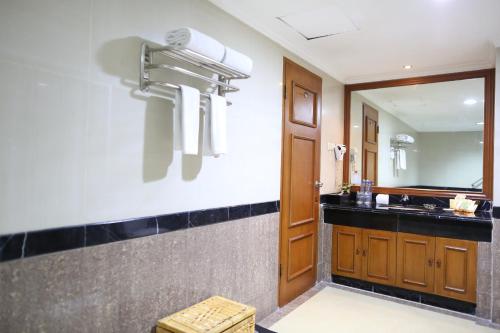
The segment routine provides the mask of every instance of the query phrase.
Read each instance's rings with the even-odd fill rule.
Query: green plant
[[[344,183],[342,186],[342,194],[349,194],[350,192],[351,184],[347,183]]]

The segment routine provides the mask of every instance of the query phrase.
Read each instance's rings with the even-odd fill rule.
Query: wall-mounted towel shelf
[[[390,145],[391,149],[407,149],[409,145],[411,145],[410,143],[406,142],[402,142],[398,140],[390,138]]]
[[[230,81],[236,79],[245,79],[250,77],[250,76],[219,62],[215,61],[200,54],[187,49],[178,49],[169,46],[161,47],[151,47],[144,43],[141,45],[140,68],[140,90],[147,92],[151,86],[165,87],[173,89],[180,89],[179,85],[168,82],[151,80],[150,75],[151,71],[158,70],[165,70],[174,71],[203,81],[218,86],[218,95],[223,96],[227,93],[240,91],[238,88],[230,84]],[[194,72],[188,69],[163,63],[154,63],[153,61],[159,58],[154,55],[159,54],[194,66],[200,68],[217,75],[217,79]],[[209,98],[209,94],[201,92],[201,96]]]

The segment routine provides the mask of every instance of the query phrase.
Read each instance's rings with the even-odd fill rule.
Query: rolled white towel
[[[167,45],[179,48],[185,48],[203,55],[216,61],[222,61],[225,54],[225,46],[213,38],[202,33],[194,29],[187,27],[181,28],[168,32],[166,38]]]
[[[250,75],[253,67],[253,62],[251,58],[243,54],[228,47],[225,47],[225,54],[222,62],[230,67],[235,69],[245,74]]]

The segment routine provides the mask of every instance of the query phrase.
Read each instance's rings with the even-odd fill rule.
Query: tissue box
[[[378,194],[376,197],[376,204],[379,205],[388,205],[389,203],[389,195],[387,194]]]
[[[156,333],[248,333],[254,333],[255,329],[255,317],[256,309],[252,307],[223,298],[219,296],[215,296],[206,300],[158,321],[156,329]]]
[[[468,213],[474,213],[478,206],[475,201],[466,199],[464,197],[460,197],[460,199],[457,195],[457,198],[449,200],[450,204],[450,208],[455,210],[456,211]]]

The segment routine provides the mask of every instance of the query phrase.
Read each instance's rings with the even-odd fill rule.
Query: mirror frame
[[[429,189],[383,187],[377,186],[373,188],[373,193],[398,194],[404,194],[418,196],[449,197],[453,197],[458,193],[463,193],[472,199],[492,200],[493,192],[494,126],[495,74],[495,69],[486,69],[484,70],[470,71],[399,79],[361,83],[345,85],[344,98],[344,142],[349,153],[350,149],[350,133],[351,93],[354,91],[403,86],[434,83],[479,78],[484,78],[484,130],[483,134],[484,138],[483,151],[483,185],[482,192],[441,190]],[[350,158],[344,158],[343,165],[343,183],[349,183],[349,168]],[[352,185],[350,191],[359,191],[359,185]]]

